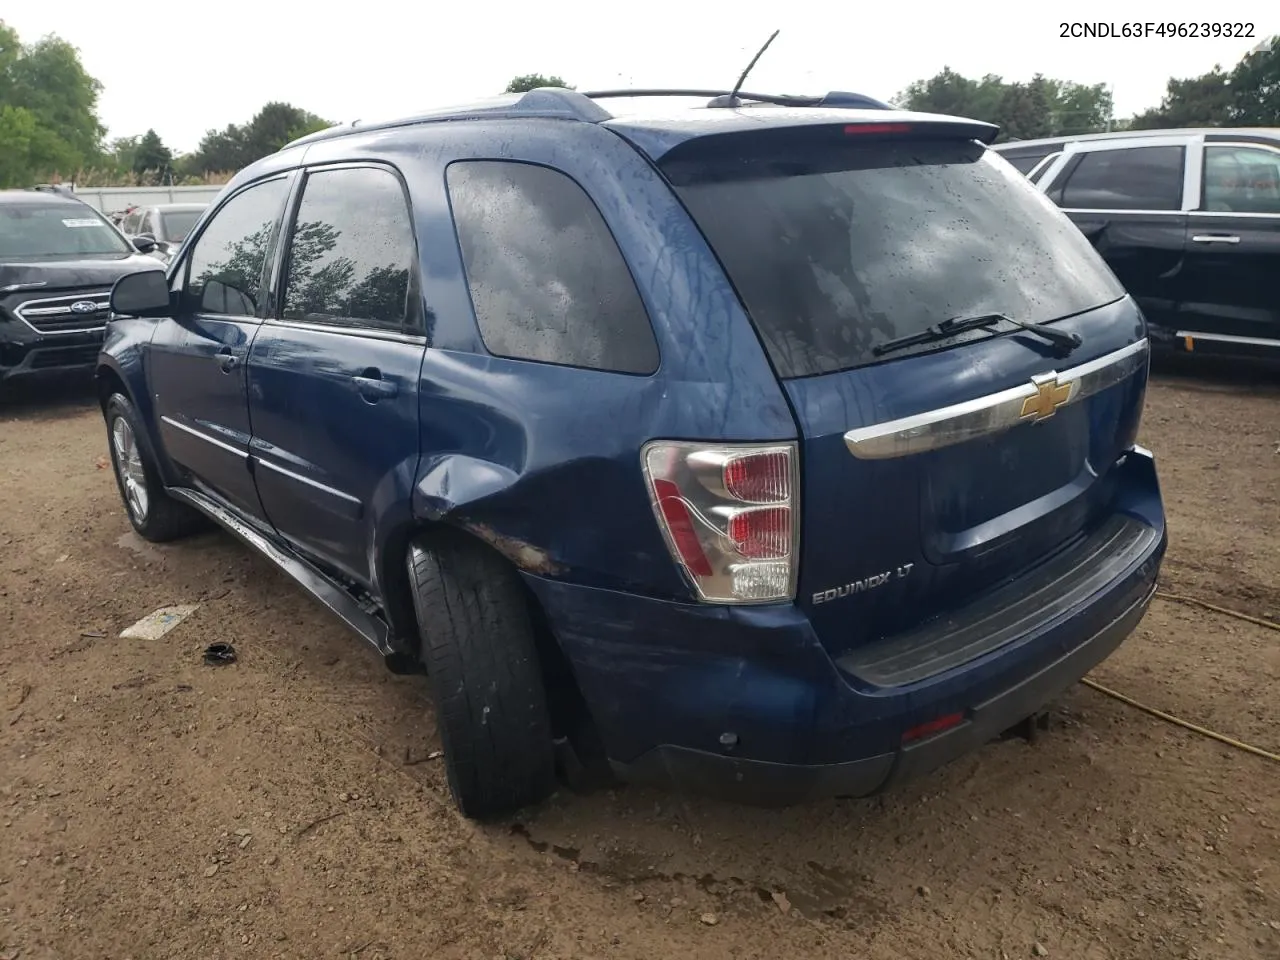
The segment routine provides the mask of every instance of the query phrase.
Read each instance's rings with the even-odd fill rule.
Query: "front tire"
[[[480,545],[451,535],[418,539],[409,549],[408,568],[420,637],[420,655],[433,688],[449,786],[455,802],[465,817],[481,820],[499,817],[544,800],[555,787],[555,765],[551,725],[532,621],[516,571]]]
[[[109,398],[104,411],[107,427],[110,457],[119,490],[130,522],[136,532],[150,542],[167,542],[190,534],[202,526],[203,518],[193,509],[172,499],[165,490],[157,467],[144,444],[141,420],[128,398],[119,392]]]

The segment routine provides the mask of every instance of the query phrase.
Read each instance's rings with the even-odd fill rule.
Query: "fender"
[[[484,520],[483,503],[513,490],[520,483],[521,475],[505,466],[463,454],[447,454],[424,462],[424,470],[413,492],[413,513],[418,520],[434,523],[448,523],[473,535],[490,545],[522,571],[541,576],[551,576],[564,573],[567,567],[553,558],[549,551],[507,532],[503,532]]]
[[[156,328],[156,320],[120,317],[108,321],[105,338],[94,375],[100,399],[105,406],[104,383],[109,371],[121,382],[127,397],[140,417],[145,433],[141,439],[148,447],[153,460],[160,467],[164,484],[173,486],[178,480],[177,472],[165,452],[156,427],[153,399],[150,392],[146,373],[145,354]]]

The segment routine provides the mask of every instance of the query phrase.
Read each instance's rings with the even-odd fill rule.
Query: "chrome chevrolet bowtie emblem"
[[[1072,393],[1072,382],[1060,383],[1056,373],[1050,373],[1031,378],[1037,390],[1036,394],[1025,399],[1022,404],[1020,418],[1026,420],[1040,421],[1054,415],[1058,408],[1070,400]]]

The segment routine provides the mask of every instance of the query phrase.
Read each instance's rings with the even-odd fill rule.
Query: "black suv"
[[[1185,351],[1280,358],[1280,174],[1280,129],[1251,128],[1128,132],[1008,143],[995,148],[1067,213],[1098,250],[1146,314],[1153,344]]]
[[[156,269],[157,260],[141,255],[155,245],[147,239],[133,245],[96,210],[79,200],[54,192],[13,190],[0,192],[0,382],[26,374],[79,369],[92,371],[103,339],[112,284],[121,276],[142,269]]]

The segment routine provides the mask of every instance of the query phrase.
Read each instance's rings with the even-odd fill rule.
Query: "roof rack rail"
[[[583,94],[566,88],[543,87],[516,94],[505,94],[466,104],[439,108],[403,117],[382,121],[355,121],[338,125],[298,138],[286,144],[286,148],[358,133],[438,121],[509,117],[535,117],[569,119],[595,123],[613,119],[613,115]]]
[[[752,93],[744,91],[733,92],[728,90],[673,88],[640,88],[594,91],[586,92],[581,95],[592,100],[635,97],[684,97],[709,98],[708,107],[737,107],[750,105],[736,101],[748,101],[760,104],[800,107],[825,107],[863,109],[892,109],[888,104],[858,93],[839,91],[833,91],[821,96]]]
[[[395,119],[367,122],[358,120],[334,126],[290,141],[283,149],[360,133],[439,121],[492,118],[536,117],[566,119],[595,123],[611,120],[615,116],[595,101],[615,98],[642,97],[685,97],[708,98],[708,107],[743,107],[766,105],[863,109],[892,109],[886,104],[857,93],[834,91],[821,96],[803,96],[754,93],[709,89],[626,89],[583,92],[557,87],[540,87],[523,93],[502,95],[468,104],[445,107]]]

